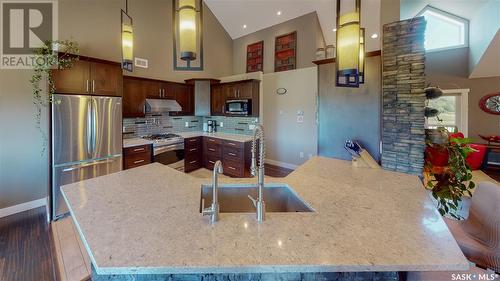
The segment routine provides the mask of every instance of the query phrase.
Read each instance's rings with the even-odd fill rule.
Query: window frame
[[[443,10],[434,7],[430,5],[426,5],[416,16],[417,17],[423,16],[423,15],[426,11],[430,11],[441,15],[449,18],[456,21],[463,22],[464,24],[464,43],[460,45],[455,45],[446,47],[431,49],[425,49],[426,52],[435,52],[439,51],[456,49],[469,47],[469,35],[470,23],[468,19],[461,17]]]
[[[470,91],[470,89],[448,89],[444,90],[441,91],[443,91],[443,95],[441,96],[457,96],[459,100],[459,105],[460,107],[456,109],[458,111],[459,115],[459,122],[457,122],[457,126],[459,131],[462,132],[465,137],[468,137],[468,95]],[[426,120],[426,129],[428,125]]]

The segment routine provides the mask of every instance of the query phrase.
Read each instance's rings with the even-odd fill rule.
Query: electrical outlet
[[[299,156],[301,159],[304,158],[304,152],[300,152],[299,155]]]
[[[220,122],[220,126],[221,128],[224,127],[224,123],[222,122]]]
[[[254,130],[256,126],[257,125],[251,124],[249,124],[249,130]]]
[[[185,127],[189,127],[189,122],[185,122]]]

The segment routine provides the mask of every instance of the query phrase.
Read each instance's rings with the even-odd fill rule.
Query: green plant
[[[78,60],[79,48],[76,42],[68,40],[62,40],[60,41],[46,41],[43,46],[37,49],[34,54],[34,71],[30,81],[29,81],[32,87],[35,109],[35,117],[36,127],[42,136],[42,154],[45,152],[48,141],[47,135],[41,127],[41,119],[42,109],[48,106],[52,101],[52,96],[55,92],[54,81],[52,75],[52,69],[69,69],[73,66],[74,62]],[[41,85],[42,80],[46,82],[46,90]]]
[[[475,187],[475,183],[471,181],[472,177],[472,172],[466,161],[466,157],[475,150],[468,145],[473,141],[468,138],[452,138],[444,144],[437,144],[428,142],[427,145],[432,147],[440,151],[447,151],[448,157],[448,165],[445,167],[433,167],[430,161],[426,161],[426,165],[425,170],[432,175],[430,179],[427,183],[426,187],[432,191],[432,195],[438,201],[438,209],[441,215],[447,214],[456,219],[461,219],[461,217],[453,211],[458,211],[459,203],[462,199],[462,196],[467,194],[472,197],[471,190]]]

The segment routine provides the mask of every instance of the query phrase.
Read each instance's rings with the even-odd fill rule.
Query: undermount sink
[[[289,186],[281,184],[265,184],[263,190],[263,197],[266,208],[266,212],[314,212],[314,210],[305,203]],[[220,185],[218,191],[218,200],[220,213],[255,213],[255,208],[252,202],[248,197],[250,194],[253,198],[257,198],[257,189],[255,185],[232,185]],[[204,206],[207,207],[211,205],[212,201],[212,185],[202,185],[201,189],[200,210],[201,211],[204,199]]]

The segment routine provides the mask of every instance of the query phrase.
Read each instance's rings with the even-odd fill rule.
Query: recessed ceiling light
[[[243,24],[243,28],[246,29],[247,27],[246,23],[244,26]]]
[[[336,32],[337,30],[337,28],[333,28],[333,32]]]
[[[283,13],[281,11],[277,11],[276,15],[277,14],[279,16]]]
[[[374,39],[378,38],[378,34],[375,33],[371,35],[371,38]]]

